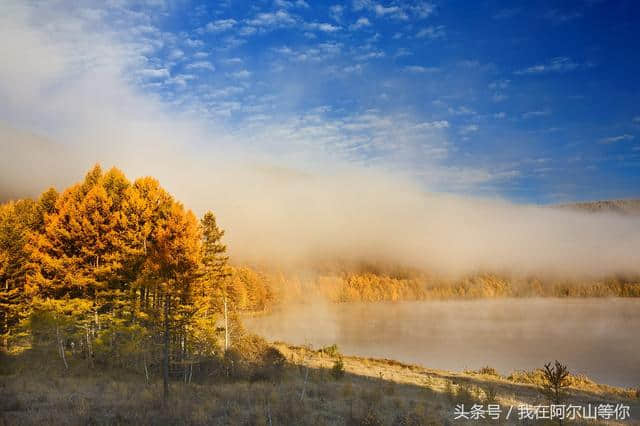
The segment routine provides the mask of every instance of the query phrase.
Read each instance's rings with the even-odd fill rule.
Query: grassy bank
[[[151,377],[148,384],[141,375],[122,370],[93,370],[84,365],[64,371],[56,359],[34,359],[35,354],[3,356],[0,380],[0,425],[62,424],[67,425],[91,424],[136,425],[156,424],[199,425],[437,425],[453,421],[455,404],[464,403],[468,408],[473,404],[499,403],[502,407],[546,403],[538,389],[543,380],[539,372],[516,372],[508,377],[499,376],[492,368],[455,373],[386,360],[341,356],[334,347],[319,351],[277,343],[271,346],[284,356],[285,362],[274,372],[243,377],[230,377],[220,374],[197,377],[190,383],[180,380],[172,381],[170,398],[166,404],[162,397],[162,384],[159,377]],[[630,406],[632,417],[640,411],[640,399],[637,391],[597,384],[584,377],[571,377],[566,403],[576,404],[623,403]]]

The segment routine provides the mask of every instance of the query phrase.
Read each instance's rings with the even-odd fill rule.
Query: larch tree
[[[157,280],[162,302],[164,331],[163,336],[163,372],[164,396],[166,401],[169,394],[169,348],[171,341],[171,330],[174,322],[179,319],[174,314],[180,310],[174,310],[175,305],[186,301],[189,295],[193,278],[199,265],[200,247],[200,235],[195,217],[191,211],[186,211],[180,203],[174,201],[166,211],[161,212],[161,217],[154,231],[150,236],[150,242],[148,248],[148,270]]]
[[[225,315],[225,347],[229,348],[229,317],[248,300],[244,293],[250,286],[243,281],[231,279],[223,236],[213,213],[207,212],[199,223],[194,214],[177,201],[153,178],[145,177],[130,181],[116,168],[104,172],[98,165],[88,172],[83,180],[58,194],[55,190],[48,190],[36,201],[19,201],[0,206],[0,326],[4,337],[13,329],[24,329],[33,347],[56,352],[66,368],[80,356],[92,366],[105,363],[143,371],[148,382],[153,371],[161,371],[167,398],[170,375],[182,364],[185,382],[200,354],[206,357],[217,355],[216,315]]]
[[[28,253],[25,249],[29,234],[37,225],[39,221],[39,212],[38,203],[31,200],[20,200],[15,202],[11,202],[0,206],[0,334],[3,340],[3,347],[8,348],[11,329],[28,313],[28,301],[24,290],[26,269],[28,262]]]
[[[208,210],[201,220],[200,225],[202,236],[202,257],[201,261],[202,265],[201,296],[206,308],[218,306],[217,300],[221,300],[224,319],[225,339],[224,349],[227,350],[230,344],[229,327],[229,309],[228,305],[229,291],[229,273],[227,265],[228,257],[226,254],[226,247],[221,241],[225,231],[219,228],[214,213]]]

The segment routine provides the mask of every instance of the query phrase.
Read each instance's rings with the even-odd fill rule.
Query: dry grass
[[[276,342],[275,346],[289,361],[281,381],[227,381],[217,376],[196,384],[173,383],[171,399],[167,405],[163,404],[161,383],[157,380],[147,385],[142,377],[117,371],[101,372],[85,369],[63,372],[57,360],[33,359],[5,358],[0,379],[0,425],[74,425],[79,424],[114,425],[140,425],[163,424],[188,425],[413,425],[445,424],[452,419],[455,404],[465,404],[497,402],[503,405],[534,404],[543,402],[536,386],[539,379],[536,372],[520,373],[506,378],[494,375],[489,367],[482,373],[451,373],[393,361],[344,356]],[[621,389],[596,384],[585,378],[573,378],[570,393],[570,402],[579,404],[622,401],[631,406],[632,415],[640,410],[638,397]],[[346,374],[338,380],[330,373],[337,357],[341,357]]]

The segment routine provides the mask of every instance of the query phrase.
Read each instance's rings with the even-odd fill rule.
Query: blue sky
[[[172,114],[194,118],[248,150],[263,150],[285,158],[308,148],[338,161],[410,175],[430,190],[505,198],[519,202],[550,203],[566,201],[640,196],[640,45],[640,6],[632,1],[409,1],[357,0],[342,3],[298,0],[203,2],[150,0],[146,1],[113,0],[98,7],[91,3],[71,6],[63,1],[47,3],[24,22],[44,22],[53,15],[74,18],[73,24],[61,21],[45,35],[63,46],[72,42],[76,53],[89,33],[107,34],[116,57],[126,57],[118,69],[118,77]],[[76,68],[107,67],[105,55],[90,55],[91,46],[81,55],[71,55]],[[4,108],[2,119],[18,126],[15,109]]]

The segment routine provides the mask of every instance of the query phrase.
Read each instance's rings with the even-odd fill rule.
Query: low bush
[[[339,349],[337,345],[333,344],[334,345],[324,347],[324,348],[319,349],[318,353],[319,352],[326,355],[330,357],[339,357],[340,355]]]
[[[345,373],[344,363],[343,362],[342,358],[338,358],[334,363],[332,368],[331,370],[331,374],[334,379],[339,380],[343,378]]]

